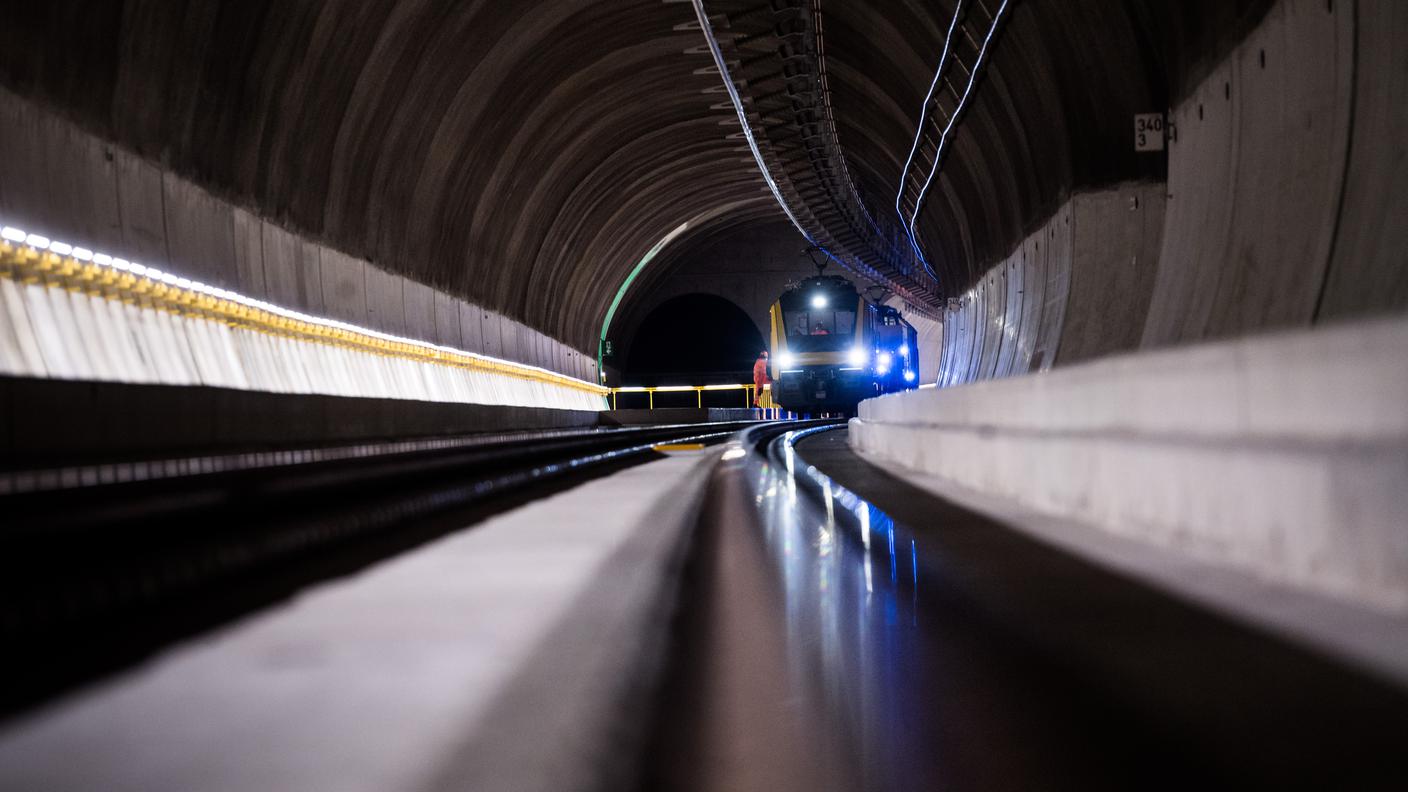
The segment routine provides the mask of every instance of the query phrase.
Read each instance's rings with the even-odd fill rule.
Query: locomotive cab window
[[[855,331],[855,310],[836,310],[828,309],[784,310],[784,324],[787,329],[788,347],[800,352],[827,351],[847,348]]]

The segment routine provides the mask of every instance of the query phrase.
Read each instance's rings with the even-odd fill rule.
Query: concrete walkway
[[[662,649],[680,564],[715,451],[708,450],[641,465],[528,505],[347,578],[313,588],[287,604],[171,650],[129,673],[8,725],[0,736],[0,789],[202,790],[273,790],[558,789],[627,783],[634,766],[635,720],[619,715],[649,689]]]

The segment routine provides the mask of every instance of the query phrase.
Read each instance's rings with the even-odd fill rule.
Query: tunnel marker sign
[[[1163,113],[1146,113],[1134,115],[1135,137],[1135,151],[1140,152],[1150,152],[1163,151],[1165,147],[1165,125]]]

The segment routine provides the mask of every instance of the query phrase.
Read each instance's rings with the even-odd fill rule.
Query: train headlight
[[[888,352],[880,352],[877,356],[877,366],[882,369],[888,370],[893,361],[892,355]]]
[[[911,370],[906,370],[903,375],[906,382],[913,382],[916,377],[915,372]]]
[[[907,360],[911,354],[910,349],[907,345],[904,345],[899,348],[899,354]]]
[[[814,308],[824,308],[829,304],[825,295],[817,294],[811,298],[811,306]]]
[[[867,361],[868,356],[865,349],[859,348],[853,348],[848,355],[848,362],[854,366],[863,366]]]
[[[787,352],[779,352],[775,359],[778,366],[781,369],[791,368],[795,362],[795,357],[791,354]]]

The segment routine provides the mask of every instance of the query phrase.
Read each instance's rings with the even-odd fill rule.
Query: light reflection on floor
[[[811,467],[800,464],[792,443],[820,429],[788,433],[780,446],[783,468],[761,463],[756,483],[756,500],[763,511],[764,536],[783,583],[790,658],[799,676],[822,691],[834,716],[843,719],[843,730],[859,753],[868,787],[902,789],[914,781],[903,777],[925,762],[918,757],[895,756],[896,736],[924,733],[924,709],[908,695],[906,680],[921,670],[916,617],[918,584],[917,551],[912,545],[897,552],[895,522],[886,514]],[[798,493],[800,476],[819,491],[820,498]]]

